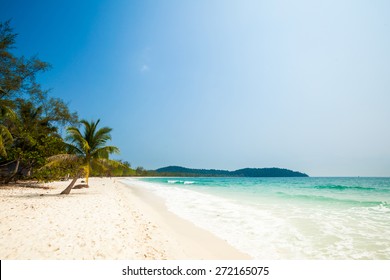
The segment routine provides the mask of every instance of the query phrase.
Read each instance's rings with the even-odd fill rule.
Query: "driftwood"
[[[79,184],[77,185],[76,185],[72,188],[75,189],[88,188],[90,187],[86,184]]]

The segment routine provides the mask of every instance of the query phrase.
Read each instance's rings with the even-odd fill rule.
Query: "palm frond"
[[[88,143],[91,144],[92,144],[94,137],[97,125],[99,124],[100,120],[99,118],[96,122],[93,121],[89,122],[85,120],[81,120],[80,122],[84,125],[85,131],[84,129],[84,134],[83,136]]]
[[[80,157],[76,155],[72,154],[59,154],[57,155],[51,156],[47,158],[47,162],[43,167],[43,168],[47,168],[59,166],[65,164],[72,164],[77,163],[80,161]]]
[[[5,157],[7,156],[7,152],[5,146],[3,142],[3,140],[0,136],[0,156]]]
[[[54,166],[63,163],[71,163],[75,162],[78,164],[78,168],[83,169],[86,176],[88,178],[90,171],[95,167],[101,170],[106,171],[109,166],[119,166],[123,164],[108,159],[110,154],[119,153],[119,149],[114,146],[105,146],[107,141],[111,140],[110,132],[113,130],[108,127],[97,129],[100,120],[89,122],[85,120],[80,121],[83,127],[82,131],[76,127],[68,127],[67,130],[68,134],[66,138],[67,142],[67,147],[69,154],[50,157],[46,166]],[[74,157],[69,157],[71,153]]]
[[[89,143],[88,142],[84,137],[80,131],[77,127],[69,127],[67,128],[68,136],[64,139],[74,144],[74,146],[78,147],[79,150],[85,151],[89,151],[90,147]]]
[[[107,159],[110,154],[119,154],[120,152],[119,148],[118,148],[114,146],[105,146],[98,149],[97,149],[91,154],[93,158],[102,158]]]
[[[100,131],[96,132],[100,134],[94,135],[96,136],[92,139],[91,140],[91,148],[92,150],[97,149],[105,145],[107,141],[111,140],[111,136],[107,133],[103,131],[103,133],[100,133],[102,131],[98,130]]]
[[[69,154],[75,154],[79,156],[83,156],[85,155],[84,151],[80,149],[80,148],[75,145],[69,143],[65,143],[67,149]]]
[[[0,125],[0,156],[4,156],[3,157],[7,156],[6,147],[6,145],[12,143],[13,139],[13,138],[8,128],[3,125]]]
[[[112,139],[111,138],[110,132],[112,131],[112,128],[107,127],[104,127],[100,129],[95,133],[95,134],[94,138],[100,142],[100,141],[104,141],[105,142]]]
[[[0,125],[0,137],[6,142],[12,142],[13,137],[12,136],[12,135],[6,126],[2,125]]]
[[[17,118],[16,115],[15,111],[12,108],[11,110],[11,106],[14,105],[7,100],[1,100],[0,103],[0,117],[2,118],[6,117],[13,120]]]
[[[94,165],[97,165],[102,167],[106,169],[122,167],[127,167],[124,164],[120,162],[115,160],[105,159],[99,158],[101,159],[95,159],[92,161]]]

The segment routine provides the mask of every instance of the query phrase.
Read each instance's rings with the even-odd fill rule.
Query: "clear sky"
[[[183,0],[125,1],[94,0],[42,1],[0,0],[0,20],[12,19],[12,24],[18,35],[16,52],[26,55],[38,54],[39,58],[52,64],[53,69],[39,77],[45,88],[52,88],[52,95],[63,98],[81,117],[88,120],[100,118],[102,123],[113,128],[113,144],[120,147],[122,159],[128,160],[133,167],[140,166],[150,169],[171,165],[178,165],[195,168],[236,169],[246,167],[281,167],[305,172],[312,176],[390,176],[390,0],[315,1],[311,0],[281,1],[244,1]]]

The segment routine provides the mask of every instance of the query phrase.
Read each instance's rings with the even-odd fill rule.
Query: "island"
[[[224,170],[208,169],[194,169],[178,166],[169,166],[150,171],[149,170],[148,175],[161,176],[184,177],[309,177],[307,174],[300,172],[287,169],[273,167],[271,168],[246,168],[240,169],[233,171]]]

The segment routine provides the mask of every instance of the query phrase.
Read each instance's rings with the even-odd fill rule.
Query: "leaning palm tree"
[[[76,174],[72,181],[66,189],[61,192],[61,194],[69,194],[77,180],[81,175],[85,175],[87,188],[88,186],[88,179],[92,168],[97,168],[101,170],[107,169],[111,166],[119,165],[119,163],[109,159],[109,155],[115,153],[119,153],[119,149],[114,146],[107,146],[105,145],[107,141],[111,140],[110,132],[113,130],[108,127],[97,129],[100,120],[89,122],[85,120],[80,120],[81,124],[84,126],[84,130],[80,131],[77,127],[71,127],[67,128],[68,136],[66,137],[69,154],[62,154],[53,156],[48,159],[49,163],[45,166],[48,167],[66,163],[76,164],[77,167]]]

